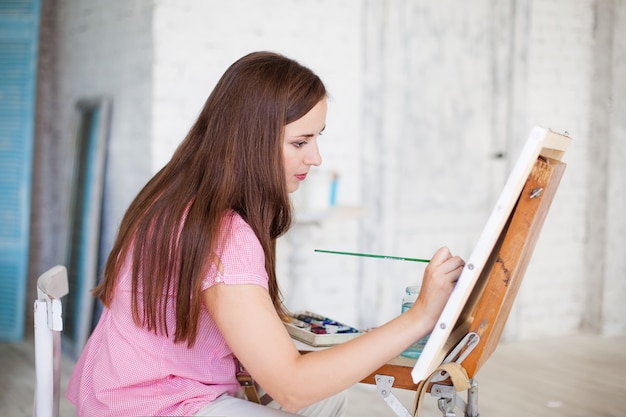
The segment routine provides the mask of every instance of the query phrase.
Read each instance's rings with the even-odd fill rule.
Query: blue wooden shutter
[[[31,178],[33,149],[35,96],[40,0],[0,0],[0,340],[10,341],[23,339],[25,308],[25,292],[27,277],[31,191]]]

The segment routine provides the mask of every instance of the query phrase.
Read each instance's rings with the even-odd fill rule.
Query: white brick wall
[[[288,306],[295,309],[312,309],[358,325],[371,326],[398,314],[403,288],[421,277],[424,265],[316,254],[314,248],[362,251],[428,258],[438,246],[446,244],[462,256],[468,256],[514,159],[533,124],[569,132],[574,139],[565,159],[569,164],[506,329],[508,338],[527,338],[576,332],[590,317],[597,328],[612,334],[626,333],[625,289],[624,154],[626,124],[624,64],[626,16],[624,3],[615,1],[613,45],[609,59],[615,94],[603,148],[609,159],[606,201],[590,207],[590,191],[598,179],[587,151],[595,139],[591,130],[597,81],[594,77],[594,1],[475,1],[471,2],[412,0],[396,2],[341,0],[296,1],[258,0],[217,1],[169,0],[142,2],[67,0],[61,4],[59,66],[61,71],[59,125],[69,135],[72,102],[79,97],[106,94],[114,98],[108,185],[109,208],[115,224],[138,189],[167,160],[193,122],[212,87],[229,64],[247,52],[263,49],[281,52],[312,68],[326,83],[332,96],[323,144],[324,169],[339,171],[339,205],[365,208],[367,216],[343,214],[291,232],[279,242],[279,270]],[[591,276],[586,251],[603,252],[599,277]],[[598,243],[588,227],[590,217],[603,219],[604,240]],[[507,159],[493,159],[495,152],[506,152]],[[293,243],[302,237],[299,253],[295,253]]]

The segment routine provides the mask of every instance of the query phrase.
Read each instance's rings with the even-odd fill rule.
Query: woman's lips
[[[302,174],[298,174],[294,176],[299,180],[302,181],[306,178],[307,174],[308,173],[304,173]]]

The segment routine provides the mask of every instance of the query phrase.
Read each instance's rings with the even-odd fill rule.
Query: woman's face
[[[322,161],[318,147],[317,138],[325,128],[327,108],[327,103],[325,98],[314,106],[309,112],[299,119],[285,126],[285,130],[283,146],[283,155],[287,186],[288,193],[296,191],[301,183],[306,177],[311,166],[319,166]]]

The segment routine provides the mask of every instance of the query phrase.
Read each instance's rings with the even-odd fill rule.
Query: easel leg
[[[478,384],[475,379],[470,379],[470,388],[468,389],[467,406],[465,416],[468,417],[479,417],[478,408]]]

